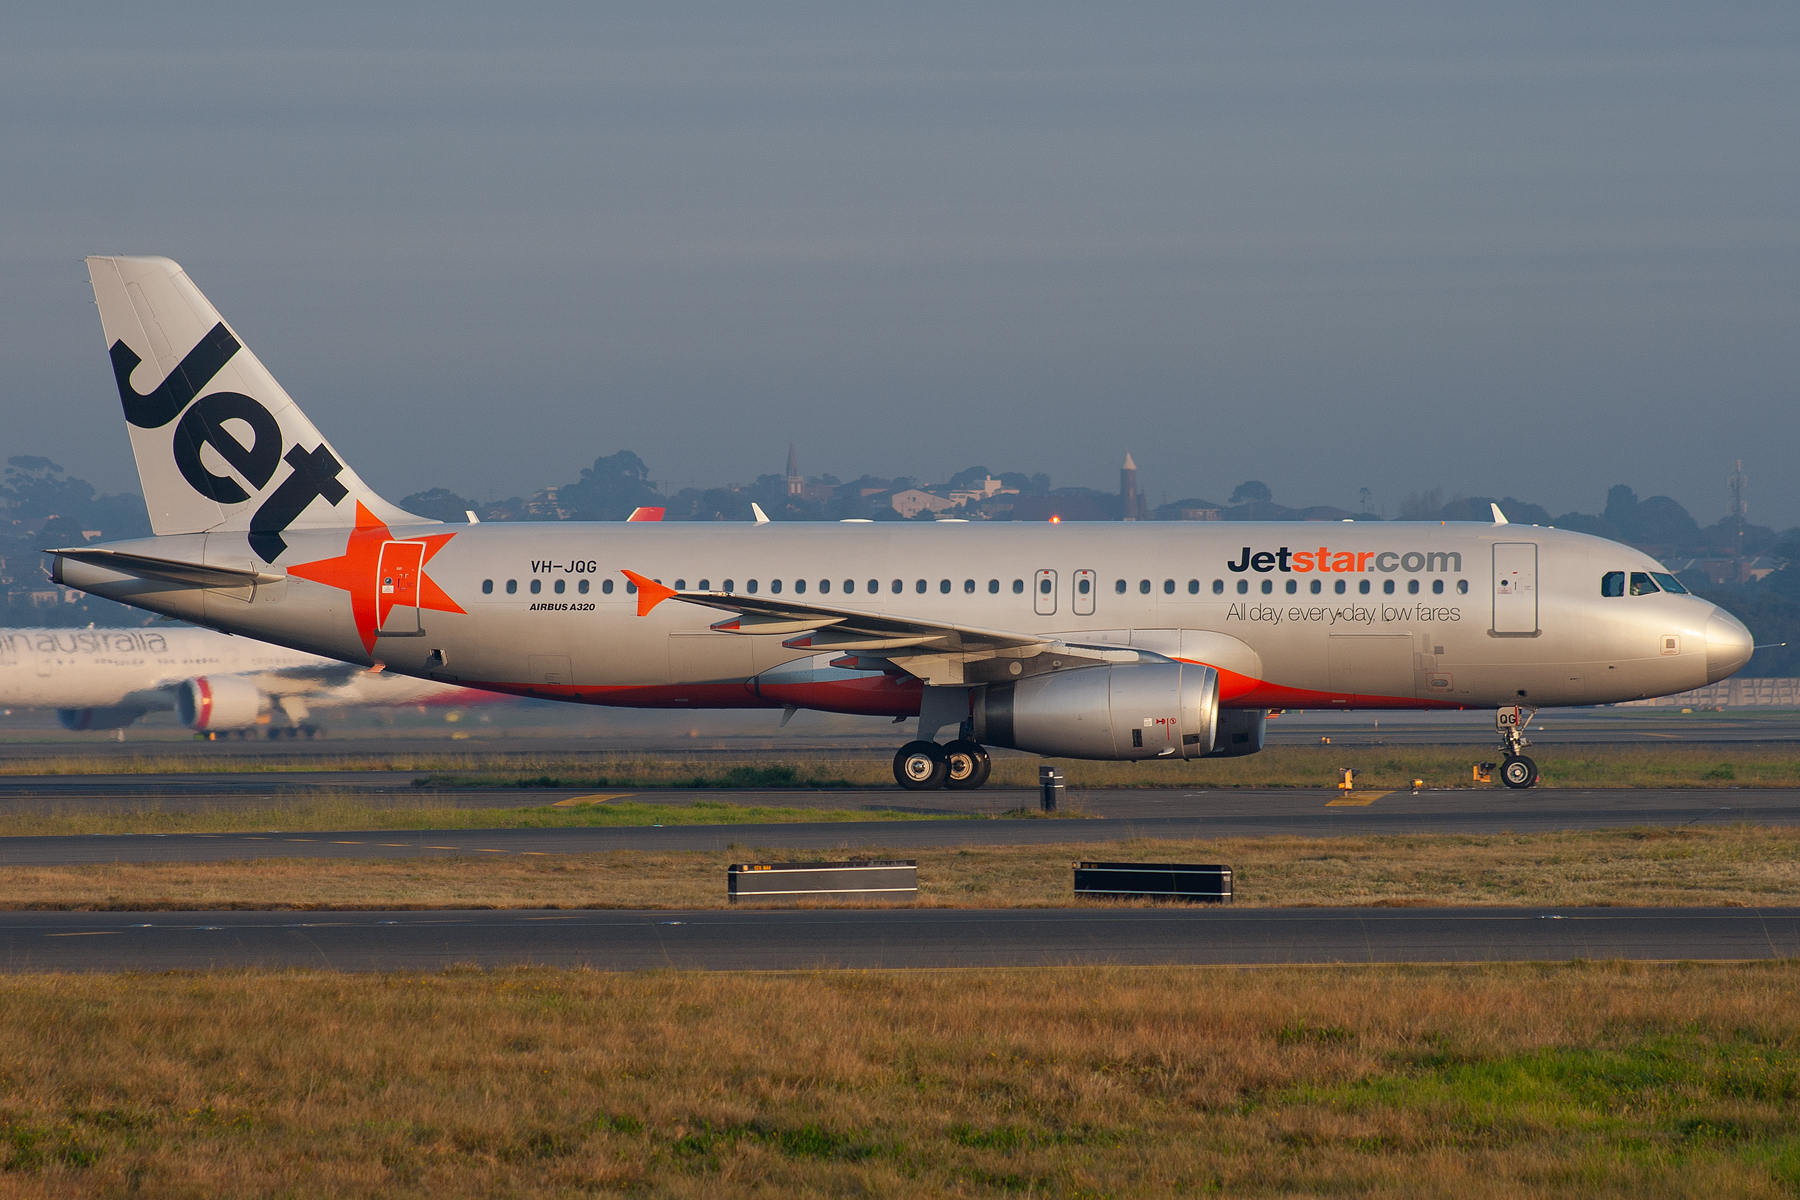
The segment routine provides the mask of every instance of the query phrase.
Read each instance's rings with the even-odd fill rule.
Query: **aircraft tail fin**
[[[87,263],[153,529],[156,535],[243,530],[257,556],[272,564],[288,547],[282,535],[288,528],[354,526],[358,501],[387,524],[431,524],[386,502],[361,481],[175,262],[161,257],[94,256]]]

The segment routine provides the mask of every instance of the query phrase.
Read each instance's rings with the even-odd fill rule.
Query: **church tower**
[[[1144,519],[1144,508],[1138,486],[1136,465],[1128,452],[1120,471],[1120,493],[1122,504],[1123,520],[1134,521]]]
[[[793,444],[790,444],[786,473],[786,494],[791,499],[804,499],[805,488],[804,479],[800,474],[797,464],[797,458]]]

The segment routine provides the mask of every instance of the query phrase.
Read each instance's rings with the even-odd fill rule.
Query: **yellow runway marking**
[[[94,931],[46,934],[47,937],[103,936],[112,935],[119,931]]]
[[[504,850],[488,848],[477,848],[476,852],[489,853],[504,853]]]
[[[603,803],[613,799],[624,798],[633,794],[595,794],[568,798],[551,803],[553,807],[575,807]]]
[[[443,850],[456,850],[459,848],[452,846],[428,846],[424,848]]]
[[[531,852],[519,852],[524,855],[546,856],[548,852]]]
[[[385,843],[376,845],[391,848],[406,848],[411,844],[397,843]]]
[[[332,844],[357,845],[365,844],[358,841],[333,841]]]
[[[1354,791],[1347,793],[1336,799],[1327,802],[1327,806],[1369,806],[1376,800],[1394,793],[1390,791]]]

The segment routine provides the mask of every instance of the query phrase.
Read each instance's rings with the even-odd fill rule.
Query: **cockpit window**
[[[1644,572],[1632,572],[1630,579],[1630,595],[1635,596],[1654,594],[1660,590],[1649,574]]]
[[[1652,572],[1652,577],[1665,591],[1676,594],[1689,594],[1687,589],[1683,586],[1673,574],[1666,573]]]
[[[1603,574],[1601,586],[1601,593],[1603,597],[1620,597],[1624,595],[1625,575],[1624,571],[1614,571]]]

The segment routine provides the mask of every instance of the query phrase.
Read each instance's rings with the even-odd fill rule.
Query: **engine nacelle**
[[[1219,713],[1214,749],[1207,757],[1236,757],[1258,753],[1264,748],[1266,724],[1266,709],[1225,709]]]
[[[149,710],[133,706],[109,706],[111,707],[65,708],[57,710],[58,719],[64,729],[75,731],[115,730],[125,728],[140,719]]]
[[[252,726],[268,707],[268,697],[250,681],[237,677],[225,676],[216,678],[200,677],[186,681],[178,689],[176,707],[177,715],[182,724],[197,731],[236,729]]]
[[[1048,756],[1106,760],[1204,757],[1213,751],[1218,720],[1218,673],[1211,667],[1178,661],[1115,666],[1096,666],[1040,675],[1013,682],[987,685],[976,697],[973,711],[975,739],[985,745],[1013,748]]]

